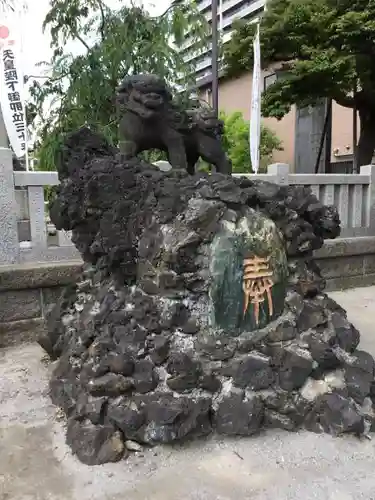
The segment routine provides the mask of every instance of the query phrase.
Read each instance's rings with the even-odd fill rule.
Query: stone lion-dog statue
[[[125,77],[117,90],[116,105],[119,123],[120,153],[125,160],[130,159],[147,150],[156,149],[167,153],[169,161],[173,168],[185,169],[189,174],[194,174],[199,158],[213,166],[217,172],[230,175],[232,171],[232,166],[223,149],[221,140],[224,130],[223,122],[217,118],[211,109],[205,109],[197,103],[190,110],[185,110],[174,102],[172,94],[163,78],[153,75],[135,75]]]

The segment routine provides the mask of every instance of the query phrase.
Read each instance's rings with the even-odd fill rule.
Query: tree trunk
[[[357,166],[358,170],[361,166],[371,164],[374,153],[375,147],[375,109],[367,110],[359,109],[360,125],[360,135],[357,148]]]

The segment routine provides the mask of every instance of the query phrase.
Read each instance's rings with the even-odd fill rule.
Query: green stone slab
[[[210,292],[211,312],[210,322],[213,329],[224,330],[227,334],[238,335],[244,331],[253,331],[263,328],[283,313],[288,272],[287,267],[287,259],[283,240],[274,222],[249,207],[243,217],[236,223],[222,221],[220,230],[215,237],[211,246],[210,272],[211,280]],[[265,301],[260,304],[258,322],[256,322],[254,304],[250,303],[244,315],[245,294],[243,288],[244,260],[254,258],[252,257],[269,258],[268,268],[272,273],[273,286],[270,291],[272,299],[273,311],[271,316],[267,294],[264,294]]]

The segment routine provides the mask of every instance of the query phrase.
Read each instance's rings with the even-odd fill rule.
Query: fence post
[[[28,186],[29,209],[31,240],[32,245],[41,249],[45,249],[47,246],[47,237],[45,215],[44,192],[43,186]]]
[[[71,231],[58,230],[57,233],[58,246],[60,247],[67,246],[72,246],[73,244],[71,240]]]
[[[10,149],[1,145],[0,148],[0,265],[13,264],[19,262],[19,242],[18,235],[17,212],[13,174],[12,153]]]
[[[369,228],[371,235],[375,235],[375,165],[371,165],[361,166],[360,170],[360,174],[369,176],[369,184],[367,200],[366,199],[367,206],[365,207],[366,219],[366,224]]]
[[[276,183],[279,185],[288,185],[289,183],[289,166],[288,164],[280,163],[276,163],[268,166],[267,173],[276,176]]]

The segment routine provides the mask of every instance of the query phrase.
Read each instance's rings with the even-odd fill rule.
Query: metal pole
[[[326,113],[320,144],[317,158],[315,166],[315,174],[319,173],[319,169],[322,155],[324,146],[325,142],[326,148],[324,162],[324,173],[327,173],[327,164],[328,156],[330,160],[331,147],[330,142],[330,135],[332,112],[332,100],[326,100]]]
[[[218,57],[218,0],[212,0],[212,21],[211,25],[212,29],[212,102],[214,113],[218,116]]]
[[[357,148],[357,135],[358,137],[357,128],[357,110],[356,106],[354,106],[353,111],[353,173],[358,173],[358,167]]]

